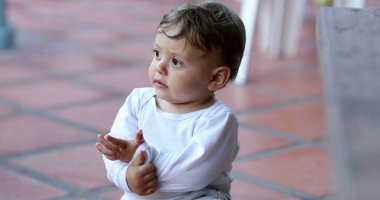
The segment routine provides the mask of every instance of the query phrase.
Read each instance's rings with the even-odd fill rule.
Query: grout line
[[[302,65],[297,64],[295,65],[288,64],[286,65],[281,66],[281,67],[274,70],[272,70],[268,72],[258,72],[253,75],[248,79],[253,82],[251,83],[255,86],[254,82],[259,79],[264,79],[268,77],[273,77],[290,74],[295,73],[303,73],[307,74],[312,73],[319,73],[320,71],[319,67],[316,67],[319,65],[310,65],[300,64]],[[257,61],[260,63],[262,63],[262,61]],[[255,59],[254,57],[253,60]]]
[[[109,131],[110,130],[103,130],[85,125],[84,124],[73,121],[57,116],[47,113],[40,113],[38,116],[42,117],[49,120],[53,121],[72,127],[78,128],[85,131],[92,133],[95,135],[96,135],[99,133],[101,133]]]
[[[281,67],[274,70],[272,70],[268,72],[255,73],[252,77],[252,79],[261,78],[272,77],[277,75],[281,75],[298,72],[301,73],[319,73],[319,71],[318,64],[284,64],[286,65],[282,65]],[[272,63],[274,61],[269,61],[269,63]],[[263,61],[259,61],[257,62],[261,62]]]
[[[311,199],[315,198],[315,197],[309,194],[304,193],[293,189],[287,188],[283,186],[273,183],[257,178],[244,174],[240,172],[232,171],[232,174],[235,179],[238,179],[247,182],[251,184],[258,185],[265,188],[272,190],[290,195],[298,198],[305,199]]]
[[[54,77],[46,77],[44,76],[41,78],[42,77],[38,78],[31,78],[19,80],[10,81],[3,83],[0,84],[0,88],[11,87],[15,86],[20,85],[30,84],[42,81],[46,81],[52,79],[54,79]]]
[[[257,125],[257,124],[242,122],[240,122],[240,126],[245,128],[253,130],[258,131],[261,133],[277,137],[295,142],[302,142],[306,143],[310,141],[303,138],[303,137],[285,132],[277,131],[278,130],[273,130],[269,128]]]
[[[71,200],[75,198],[79,198],[83,197],[87,199],[96,200],[106,200],[107,198],[101,196],[102,193],[114,191],[118,190],[118,188],[112,184],[108,184],[110,185],[99,187],[101,188],[89,189],[87,194],[68,194],[64,196],[58,197],[49,200]]]
[[[319,197],[309,198],[301,199],[304,200],[331,200],[335,199],[333,196],[333,194],[329,194]]]
[[[46,109],[31,109],[21,105],[2,99],[0,99],[0,103],[11,108],[11,109],[15,110],[15,113],[3,116],[0,116],[0,120],[6,120],[19,116],[23,114],[38,116],[49,120],[57,122],[61,124],[66,125],[73,127],[78,128],[85,131],[93,133],[103,132],[109,130],[101,130],[73,121],[57,116],[51,113],[48,112],[50,112],[61,109],[74,108],[78,106],[94,104],[102,103],[115,99],[120,98],[117,96],[113,96],[99,99],[101,98],[75,103],[70,104],[72,105],[65,105],[54,107],[53,107]]]
[[[131,92],[126,90],[121,90],[116,88],[112,86],[106,85],[108,84],[103,84],[92,81],[85,78],[73,78],[71,80],[82,85],[84,85],[91,88],[104,91],[108,93],[114,93],[119,96],[122,96],[126,98],[126,96]]]
[[[0,97],[0,105],[3,105],[11,108],[11,109],[25,113],[44,113],[53,111],[61,109],[64,109],[72,107],[76,107],[84,105],[94,104],[101,103],[115,99],[121,98],[121,99],[125,100],[127,94],[113,94],[111,95],[106,95],[101,97],[91,98],[91,99],[74,102],[58,105],[52,106],[45,108],[31,108],[14,102],[10,100],[6,99]],[[111,93],[106,91],[105,91],[105,93]]]
[[[86,70],[70,73],[63,73],[58,71],[54,71],[54,69],[46,69],[45,67],[33,66],[33,70],[44,74],[39,77],[21,80],[11,81],[4,83],[0,83],[0,88],[9,87],[28,84],[38,83],[55,80],[62,80],[71,81],[82,84],[106,92],[116,93],[122,95],[128,94],[128,91],[121,91],[115,87],[104,85],[106,84],[100,84],[89,80],[82,76],[85,75],[98,74],[105,72],[115,71],[125,69],[124,65],[105,69],[101,68]],[[142,68],[135,66],[129,66],[128,69],[137,68]],[[25,68],[27,67],[17,65],[21,68]]]
[[[73,194],[86,194],[90,193],[85,189],[82,189],[79,187],[51,177],[34,171],[29,169],[10,162],[3,160],[0,161],[0,166],[2,166],[9,170],[21,175],[25,175],[36,180],[41,181],[41,182]]]
[[[27,108],[23,106],[8,100],[1,98],[0,99],[0,104],[6,106],[10,108],[16,112],[21,113],[29,112],[32,109]]]
[[[328,143],[328,136],[324,136],[324,137],[314,140],[311,140],[313,141],[309,144],[312,146],[328,152],[330,151],[330,146],[326,143]]]
[[[89,139],[82,141],[65,144],[63,144],[47,147],[39,149],[26,151],[14,153],[7,154],[3,156],[0,156],[0,161],[3,160],[11,160],[23,158],[40,154],[48,153],[53,151],[57,151],[65,149],[78,147],[82,145],[94,144],[98,141],[97,140],[94,136],[94,139]]]
[[[284,101],[268,104],[262,106],[249,109],[242,111],[235,112],[239,115],[253,114],[262,112],[271,111],[271,110],[284,108],[295,105],[300,104],[319,104],[323,102],[322,97],[318,96],[313,96],[309,97],[296,97],[290,98]]]
[[[125,101],[126,98],[125,95],[112,95],[104,97],[95,98],[83,101],[76,102],[72,103],[59,105],[41,109],[31,109],[30,108],[31,112],[42,113],[50,113],[56,111],[68,109],[75,108],[83,106],[94,105],[98,104],[103,103],[114,100],[118,100]]]
[[[283,132],[276,131],[269,129],[265,127],[261,127],[253,124],[246,123],[242,123],[241,126],[250,129],[256,130],[263,134],[265,134],[276,137],[288,140],[294,142],[286,146],[271,149],[253,153],[243,156],[238,157],[234,162],[240,162],[250,160],[255,160],[263,158],[289,152],[295,150],[306,147],[314,147],[324,151],[329,151],[328,147],[325,144],[326,138],[324,137],[318,139],[312,140],[307,140],[302,137]]]
[[[15,110],[16,111],[13,111],[10,113],[2,115],[0,115],[0,121],[3,121],[14,118],[20,115],[20,112],[19,112]]]
[[[234,163],[245,162],[243,161],[254,160],[258,160],[263,158],[268,157],[274,156],[287,153],[293,151],[303,148],[307,147],[309,145],[305,143],[296,143],[294,144],[288,145],[288,146],[276,148],[264,151],[257,152],[243,156],[237,157],[234,162]]]
[[[259,85],[252,84],[252,90],[265,94],[277,97],[284,99],[294,99],[298,97],[297,95],[286,93],[272,88]]]

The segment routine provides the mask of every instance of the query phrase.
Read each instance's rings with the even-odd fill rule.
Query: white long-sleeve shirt
[[[126,101],[119,111],[109,134],[120,139],[133,140],[138,129],[142,129],[144,137],[145,143],[140,146],[135,155],[142,150],[145,150],[146,161],[152,162],[156,169],[156,175],[160,185],[158,190],[154,193],[147,196],[140,196],[130,191],[126,181],[126,172],[129,164],[118,161],[110,161],[103,156],[106,167],[108,179],[125,192],[122,198],[130,200],[137,199],[174,199],[179,198],[187,192],[199,190],[209,186],[228,192],[232,180],[229,174],[232,167],[232,162],[235,158],[239,149],[237,136],[238,122],[236,117],[230,108],[217,99],[211,107],[201,110],[183,114],[176,114],[164,112],[157,107],[154,96],[155,92],[153,88],[140,88],[133,91],[128,97]]]

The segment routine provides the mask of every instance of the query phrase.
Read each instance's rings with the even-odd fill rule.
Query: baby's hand
[[[143,134],[142,135],[142,130],[138,130],[136,134],[135,140],[125,140],[116,138],[109,135],[104,136],[100,134],[97,136],[99,141],[100,142],[95,145],[97,149],[97,150],[110,160],[120,160],[120,161],[128,163],[132,158],[135,152],[139,146],[140,144],[144,143]]]
[[[144,152],[140,151],[136,159],[130,163],[128,168],[127,171],[126,180],[131,191],[137,194],[145,196],[151,194],[157,190],[159,185],[157,178],[156,179],[155,169],[154,165],[150,163],[144,165],[145,161],[145,156]]]

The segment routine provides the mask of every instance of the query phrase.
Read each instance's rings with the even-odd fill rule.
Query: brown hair
[[[236,76],[243,55],[245,44],[245,29],[243,23],[238,15],[223,4],[215,2],[205,2],[207,3],[193,4],[186,4],[176,8],[164,15],[157,29],[168,37],[175,39],[185,38],[193,47],[209,52],[217,50],[221,53],[219,56],[224,65],[228,66],[231,70],[230,80],[233,80]],[[165,29],[173,25],[179,26],[179,32],[174,35],[168,35],[165,33]]]

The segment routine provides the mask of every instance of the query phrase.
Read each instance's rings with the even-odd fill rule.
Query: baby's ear
[[[211,91],[215,91],[214,92],[224,87],[229,81],[230,76],[231,72],[230,68],[229,68],[226,66],[221,66],[216,68],[212,71],[212,75],[210,81],[208,85],[208,89]]]

